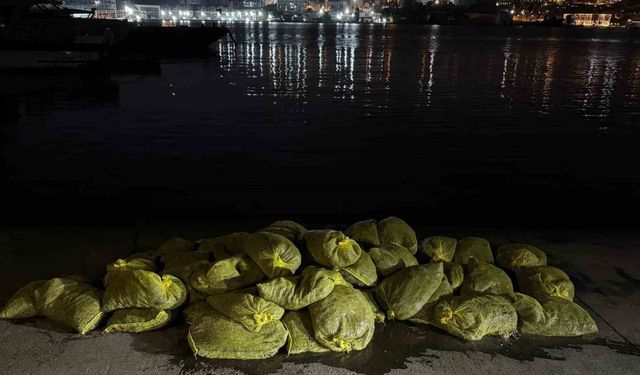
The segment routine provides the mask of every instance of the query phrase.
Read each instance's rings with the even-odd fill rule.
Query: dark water
[[[115,75],[104,77],[1,75],[0,79],[2,155],[2,223],[125,222],[144,220],[191,221],[290,218],[341,221],[394,214],[429,225],[545,226],[631,226],[638,223],[640,180],[636,162],[640,159],[640,34],[636,31],[530,28],[283,24],[243,24],[232,27],[238,46],[224,40],[215,46],[219,52],[203,59],[164,61],[161,75]]]

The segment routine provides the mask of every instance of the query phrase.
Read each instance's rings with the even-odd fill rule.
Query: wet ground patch
[[[287,363],[301,365],[320,364],[366,374],[381,375],[395,369],[405,369],[409,363],[417,361],[427,365],[436,365],[441,352],[458,352],[470,357],[474,353],[484,353],[493,356],[502,356],[520,361],[532,361],[536,359],[544,359],[562,361],[566,359],[562,350],[583,351],[586,345],[603,346],[622,354],[640,356],[640,351],[636,345],[627,342],[610,340],[596,337],[568,338],[549,338],[517,337],[506,340],[495,338],[487,338],[475,342],[462,340],[444,333],[433,327],[409,324],[401,322],[389,322],[385,325],[378,325],[372,343],[364,350],[347,354],[335,353],[323,353],[303,354],[288,356],[282,353],[266,360],[215,360],[203,358],[195,358],[189,348],[186,339],[186,327],[176,327],[171,329],[176,340],[172,340],[173,345],[159,346],[156,335],[164,334],[160,332],[137,335],[133,348],[147,352],[169,354],[172,358],[163,366],[180,368],[180,374],[194,374],[223,368],[231,369],[248,374],[270,374],[278,372]]]

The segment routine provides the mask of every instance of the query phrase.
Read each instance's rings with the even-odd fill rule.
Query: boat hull
[[[157,58],[196,55],[202,54],[208,52],[210,45],[229,34],[228,29],[215,26],[211,27],[172,27],[150,26],[141,26],[134,30],[119,44],[115,47],[115,51],[123,54],[133,52],[140,53],[141,51]]]
[[[23,49],[0,49],[0,70],[33,69],[51,70],[66,69],[72,70],[92,65],[97,65],[101,63],[105,60],[106,56],[105,52],[99,51],[65,50],[43,50],[33,49],[29,50]]]
[[[8,27],[0,28],[0,70],[15,69],[75,69],[99,66],[100,70],[114,66],[121,70],[127,65],[138,66],[141,61],[145,68],[149,62],[155,62],[164,57],[176,57],[201,55],[208,52],[211,44],[228,34],[229,30],[218,26],[196,27],[170,27],[138,25],[124,21],[68,18],[60,19],[30,19],[12,24]]]

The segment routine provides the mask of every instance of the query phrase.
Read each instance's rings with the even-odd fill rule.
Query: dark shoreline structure
[[[141,25],[117,19],[94,19],[94,10],[90,11],[62,8],[56,2],[48,0],[0,0],[0,71],[33,70],[111,71],[151,64],[165,57],[199,56],[208,53],[210,44],[230,34],[228,29],[216,26],[197,28],[177,27],[167,28],[156,25]],[[75,15],[87,16],[80,18]]]
[[[486,336],[497,336],[507,340],[519,331],[522,335],[571,337],[596,333],[599,329],[587,312],[574,302],[574,285],[564,271],[547,265],[547,254],[534,246],[514,243],[500,246],[494,254],[488,241],[480,237],[453,238],[438,236],[430,237],[418,243],[416,232],[403,220],[393,216],[377,221],[372,219],[357,222],[345,230],[349,237],[337,230],[308,230],[301,225],[289,220],[277,221],[253,234],[241,232],[194,242],[180,238],[171,238],[154,251],[135,254],[108,264],[100,287],[83,276],[75,275],[31,282],[19,290],[0,312],[0,318],[15,319],[43,316],[83,334],[97,328],[110,312],[104,332],[142,332],[159,329],[180,315],[189,325],[187,341],[194,354],[208,358],[229,359],[259,359],[274,356],[286,343],[287,353],[351,352],[364,349],[374,337],[375,324],[390,319],[432,325],[452,335],[468,340],[479,340]],[[513,278],[520,292],[515,292]]]
[[[606,14],[611,15],[610,24],[619,27],[639,27],[634,23],[629,23],[631,17],[640,15],[640,2],[628,1],[621,1],[614,4],[592,6],[581,3],[575,4],[558,5],[553,3],[536,4],[515,6],[510,10],[506,7],[498,4],[474,4],[467,6],[459,6],[451,4],[442,4],[435,6],[432,1],[427,5],[416,3],[401,7],[392,7],[381,10],[383,15],[393,20],[393,23],[408,24],[455,25],[500,25],[549,26],[553,27],[564,26],[581,26],[575,19],[576,14]],[[525,14],[535,14],[536,21],[525,21],[518,17],[523,9]],[[598,27],[596,24],[591,27]]]

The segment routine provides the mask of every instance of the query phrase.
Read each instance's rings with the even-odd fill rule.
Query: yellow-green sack
[[[291,241],[302,241],[304,236],[307,231],[305,227],[298,223],[294,221],[288,220],[280,220],[272,223],[268,226],[260,231],[264,232],[268,232],[284,236]]]
[[[353,285],[360,287],[370,287],[375,285],[377,280],[377,272],[375,264],[368,253],[363,250],[359,259],[354,264],[340,269],[340,271],[345,280]]]
[[[543,300],[549,297],[561,297],[573,302],[575,291],[574,286],[567,274],[561,270],[557,268],[549,266],[538,266],[536,267],[521,268],[516,272],[519,289],[522,293],[527,294],[539,300]]]
[[[369,305],[364,296],[360,291],[349,286],[337,285],[327,297],[310,305],[309,310],[315,337],[322,345],[336,352],[346,352],[364,349],[372,339],[375,328],[374,316]]]
[[[231,292],[223,294],[208,297],[207,301],[213,309],[231,319],[241,324],[248,330],[253,332],[257,332],[265,325],[273,321],[280,320],[284,313],[284,309],[277,305],[258,296],[243,292]]]
[[[521,333],[526,335],[555,336],[569,337],[597,333],[598,331],[595,321],[591,317],[582,307],[566,299],[558,297],[550,297],[546,300],[538,301],[532,297],[519,293],[515,293],[515,300],[513,304],[518,314],[519,318],[518,326]]]
[[[547,266],[547,258],[545,253],[541,250],[534,246],[525,244],[506,244],[499,247],[496,253],[496,264],[505,269],[512,270],[516,270],[520,268],[539,266]]]
[[[274,356],[287,340],[287,330],[279,319],[266,324],[257,332],[249,331],[241,324],[217,312],[212,308],[200,310],[194,317],[190,325],[187,340],[194,354],[207,358],[222,359],[262,359]]]
[[[163,327],[171,320],[171,311],[149,308],[127,308],[116,310],[109,319],[104,330],[105,333],[122,332],[136,333],[150,331]]]
[[[412,254],[416,254],[418,245],[415,231],[402,219],[395,217],[388,217],[378,222],[378,232],[381,244],[386,245],[393,244],[402,246],[409,250]]]
[[[386,317],[384,312],[375,300],[375,290],[371,289],[366,290],[360,289],[369,304],[374,315],[374,319],[376,323],[383,323]]]
[[[262,281],[266,276],[258,265],[246,255],[238,255],[224,259],[211,263],[206,263],[198,265],[193,271],[189,279],[189,285],[198,292],[207,295],[212,295],[224,293],[253,285],[258,282]]]
[[[377,223],[375,219],[370,219],[357,222],[352,225],[344,231],[344,234],[357,242],[364,249],[368,249],[372,247],[380,245],[380,241],[378,233]]]
[[[399,245],[389,244],[391,245],[382,245],[378,247],[371,248],[369,254],[377,269],[381,275],[385,276],[407,267],[418,265],[418,261],[409,250]]]
[[[190,305],[184,309],[182,313],[187,323],[191,324],[210,312],[213,309],[205,299],[200,301],[199,301]]]
[[[433,324],[433,311],[435,306],[440,300],[453,294],[453,290],[447,278],[443,276],[443,279],[439,286],[427,302],[414,316],[408,320],[415,323],[428,324]]]
[[[362,251],[358,243],[341,232],[333,230],[314,230],[306,232],[305,236],[306,245],[309,251],[316,262],[323,266],[331,268],[343,268],[354,264],[360,258]]]
[[[103,279],[103,284],[105,288],[108,283],[109,276],[116,272],[123,272],[135,270],[144,270],[154,272],[156,272],[156,265],[154,261],[150,259],[144,258],[139,258],[135,258],[119,259],[113,262],[108,264],[106,269],[106,273]]]
[[[261,269],[268,278],[272,278],[294,274],[301,264],[301,255],[297,247],[287,238],[280,235],[267,232],[259,232],[247,236],[243,244],[243,252],[249,256]]]
[[[258,290],[261,297],[278,305],[288,310],[299,310],[325,297],[330,294],[336,285],[349,285],[337,270],[329,270],[313,266],[307,266],[299,276],[280,277],[257,285]]]
[[[463,296],[469,296],[487,294],[508,296],[514,293],[514,289],[510,277],[501,269],[489,263],[478,261],[472,258],[467,265],[469,272],[465,275],[464,280],[460,288],[460,294]]]
[[[454,257],[454,261],[465,266],[471,258],[481,261],[494,264],[494,260],[490,244],[486,239],[475,237],[466,237],[458,241]]]
[[[216,261],[222,260],[233,256],[242,254],[244,242],[249,233],[243,232],[240,232],[208,239],[202,239],[197,241],[198,251],[207,252],[211,254]]]
[[[315,338],[313,328],[310,317],[309,312],[305,310],[298,310],[296,311],[289,311],[285,313],[282,321],[288,332],[287,351],[288,354],[311,353],[321,353],[331,351],[330,349],[320,344]]]
[[[451,262],[454,257],[457,244],[457,239],[444,236],[432,236],[421,241],[419,247],[421,252],[427,256],[432,262]]]
[[[40,287],[45,284],[46,280],[39,280],[27,284],[18,290],[8,301],[0,312],[0,319],[13,319],[34,317],[40,315],[36,307],[35,300],[35,291]]]
[[[516,331],[518,318],[515,309],[508,300],[499,296],[485,295],[470,297],[448,297],[438,303],[434,308],[433,323],[450,334],[468,340],[479,340],[488,335],[508,338]]]
[[[167,275],[161,276],[153,272],[141,270],[134,270],[132,271],[115,273],[111,275],[103,297],[103,311],[108,312],[120,309],[129,308],[152,308],[165,310],[169,310],[177,308],[186,300],[187,294],[186,288],[180,279],[171,275]]]
[[[444,273],[451,286],[454,291],[459,288],[464,280],[464,268],[460,264],[453,262],[449,263],[443,263]]]
[[[54,278],[49,280],[41,286],[35,290],[34,295],[35,299],[36,309],[42,315],[51,320],[62,324],[84,335],[98,326],[104,314],[101,308],[101,292],[95,287],[87,282],[81,281],[75,278]]]
[[[444,276],[442,263],[433,263],[426,265],[419,265],[403,269],[386,278],[380,283],[376,289],[376,294],[388,319],[406,320],[412,317],[424,306],[440,285]]]

